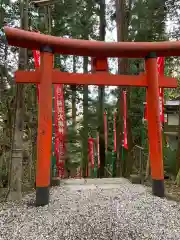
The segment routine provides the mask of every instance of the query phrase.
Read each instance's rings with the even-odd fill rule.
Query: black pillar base
[[[36,187],[36,206],[44,206],[49,204],[49,187]]]
[[[165,180],[152,180],[152,191],[153,195],[163,198],[165,196],[164,181]]]

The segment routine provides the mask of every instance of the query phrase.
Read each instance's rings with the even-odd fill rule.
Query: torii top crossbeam
[[[147,56],[151,52],[155,52],[157,57],[162,56],[166,57],[171,56],[180,56],[180,41],[175,41],[153,42],[123,42],[119,43],[115,42],[110,42],[94,41],[84,40],[70,39],[57,37],[36,33],[26,31],[15,28],[5,27],[4,29],[8,40],[8,44],[20,47],[34,49],[40,49],[41,46],[46,45],[53,48],[54,52],[67,55],[87,56],[96,57],[114,57],[137,58],[143,58]]]

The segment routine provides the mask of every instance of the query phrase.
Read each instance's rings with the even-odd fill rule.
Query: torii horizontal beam
[[[180,41],[175,41],[153,42],[109,42],[82,40],[62,38],[43,34],[26,31],[15,28],[5,27],[4,30],[9,44],[14,46],[32,49],[39,49],[43,46],[47,45],[52,48],[54,52],[67,55],[87,56],[96,57],[112,57],[141,58],[145,58],[150,52],[155,52],[157,57],[178,56],[180,56]]]
[[[91,74],[72,73],[62,72],[56,69],[52,70],[52,83],[55,84],[67,84],[74,85],[72,84],[87,85],[96,85],[117,86],[129,86],[144,87],[148,87],[147,77],[146,74],[142,74],[133,76],[129,75],[116,75],[110,74],[106,72],[99,72]],[[23,71],[18,71],[15,73],[16,83],[34,83],[39,84],[41,79],[39,70],[35,70],[37,71],[29,71],[31,72]],[[168,77],[163,75],[159,75],[158,79],[159,81],[159,87],[166,88],[176,88],[177,86],[177,80],[174,78]]]

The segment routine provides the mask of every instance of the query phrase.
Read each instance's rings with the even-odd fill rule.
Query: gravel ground
[[[70,239],[75,240],[81,239],[98,240],[111,240],[121,239],[126,240],[145,239],[160,240],[167,239],[171,240],[175,239],[180,240],[180,206],[178,203],[154,197],[147,193],[144,187],[139,185],[133,185],[127,182],[115,188],[108,189],[97,186],[93,188],[69,188],[65,186],[53,188],[51,191],[51,201],[49,206],[41,207],[37,208],[27,205],[27,202],[34,199],[34,194],[29,195],[19,203],[11,203],[0,205],[0,239],[42,240],[47,239],[51,240],[55,239],[66,240]]]

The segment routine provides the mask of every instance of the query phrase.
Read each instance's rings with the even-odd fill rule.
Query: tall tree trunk
[[[73,130],[76,131],[76,85],[71,85],[72,95],[72,122]],[[75,74],[76,70],[76,56],[73,56],[73,71]]]
[[[104,120],[103,116],[104,108],[104,95],[105,87],[103,86],[99,86],[98,94],[99,96],[99,107],[98,111],[99,117],[98,115],[99,121],[99,141],[100,159],[100,166],[98,174],[99,177],[104,177],[105,157],[105,145],[104,126]],[[106,4],[105,6],[105,0],[100,0],[100,41],[105,41],[105,28],[106,26],[105,13]]]
[[[83,155],[82,172],[82,177],[84,178],[86,177],[86,173],[88,165],[88,85],[84,85],[83,88]],[[88,71],[88,57],[84,57],[83,66],[84,73],[87,73]]]
[[[128,148],[127,157],[125,161],[126,165],[125,170],[125,176],[128,177],[129,177],[132,171],[133,162],[132,151],[132,150],[134,146],[132,132],[132,124],[129,110],[131,105],[131,87],[130,87],[126,89],[127,93],[127,134]],[[132,0],[129,0],[127,4],[125,5],[124,6],[124,18],[124,41],[127,41],[128,39],[128,30],[130,22],[130,15],[132,7]],[[125,73],[128,73],[129,71],[129,66],[128,61],[126,58],[124,65],[124,69]]]
[[[123,104],[122,91],[126,89],[127,95],[127,110],[130,106],[130,89],[119,87],[119,94],[117,104],[118,115],[117,120],[117,136],[121,136],[117,138],[117,162],[116,167],[117,165],[117,174],[120,176],[124,175],[128,175],[130,170],[129,166],[129,162],[131,158],[130,154],[133,145],[132,141],[131,120],[128,115],[128,110],[127,113],[127,120],[128,148],[129,146],[126,163],[125,165],[125,159],[122,159],[122,148],[121,148],[123,137]],[[130,13],[132,5],[132,0],[128,0],[128,6],[126,0],[116,0],[116,13],[117,35],[117,41],[120,42],[127,41],[128,39],[128,30],[130,19]],[[128,63],[128,59],[118,59],[118,73],[121,74],[127,74],[129,68]]]
[[[13,132],[11,162],[10,170],[9,183],[9,190],[8,199],[11,200],[20,200],[22,197],[22,171],[23,149],[23,134],[24,124],[23,120],[24,104],[24,88],[23,84],[18,84],[16,88],[16,107],[15,122]],[[25,1],[21,0],[20,4],[21,20],[21,28],[27,30],[28,30],[28,0]],[[19,58],[19,69],[23,70],[26,68],[27,64],[27,49],[20,49]]]
[[[31,141],[31,143],[28,147],[29,154],[28,165],[27,180],[27,185],[30,187],[32,187],[32,179],[33,163],[33,153],[32,155],[33,151],[32,138],[32,129],[30,129],[29,132],[29,138]]]
[[[121,145],[122,145],[123,135],[123,108],[122,99],[123,101],[122,94],[122,87],[118,87],[118,92],[117,111],[117,126],[116,131],[117,131],[116,135],[120,137],[118,137],[116,138],[117,150],[117,155],[116,166],[117,168],[116,173],[118,176],[122,176],[123,172],[122,152]],[[116,0],[116,16],[117,36],[117,41],[119,42],[124,41],[124,0]],[[124,73],[124,65],[123,60],[119,58],[118,61],[118,74],[121,74],[123,71]]]
[[[31,184],[31,186],[34,186],[35,181],[36,161],[36,155],[37,145],[36,147],[37,139],[37,104],[37,86],[34,85],[32,88],[31,93],[32,110],[31,115],[32,113],[31,124],[30,134],[31,144],[31,154],[30,158],[31,158],[29,165],[29,173],[29,180]]]

